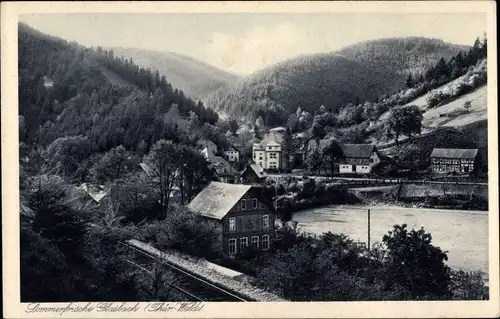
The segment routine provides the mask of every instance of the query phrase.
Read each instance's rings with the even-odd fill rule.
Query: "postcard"
[[[496,3],[489,1],[174,2],[11,2],[2,4],[2,185],[4,318],[360,318],[495,317],[499,315],[499,246]]]

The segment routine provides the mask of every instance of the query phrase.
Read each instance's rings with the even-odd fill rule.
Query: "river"
[[[391,229],[393,225],[406,223],[409,229],[413,228],[418,229],[423,226],[426,231],[432,234],[432,244],[448,252],[448,264],[451,268],[472,271],[480,271],[488,278],[488,213],[483,211],[469,211],[409,208],[394,206],[377,206],[373,207],[347,206],[336,206],[331,206],[302,211],[294,213],[293,219],[298,222],[298,227],[303,230],[320,234],[324,232],[343,233],[355,240],[367,242],[367,210],[370,209],[371,221],[371,243],[382,241],[382,237]]]

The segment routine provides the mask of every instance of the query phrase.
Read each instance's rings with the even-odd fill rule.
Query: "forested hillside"
[[[88,137],[93,147],[102,152],[121,145],[135,152],[142,143],[147,150],[158,139],[167,137],[173,140],[184,141],[192,141],[199,130],[189,130],[175,121],[175,117],[193,118],[193,125],[199,128],[206,123],[212,125],[218,121],[217,114],[185,96],[183,92],[173,88],[171,84],[158,73],[140,67],[130,60],[114,57],[112,53],[101,49],[94,50],[61,40],[45,36],[21,24],[19,30],[19,86],[20,140],[29,144],[36,140],[41,146],[46,146],[59,137],[75,135],[83,135]],[[49,87],[44,84],[44,78],[52,79],[53,85]],[[169,112],[175,116],[164,116]]]
[[[445,43],[439,39],[415,38],[399,38],[379,40],[357,44],[332,53],[318,54],[291,59],[246,77],[236,85],[218,90],[210,95],[204,100],[206,105],[235,118],[246,117],[248,121],[254,121],[258,116],[262,116],[266,125],[281,125],[286,123],[288,117],[299,108],[312,114],[322,105],[333,111],[349,103],[357,105],[366,101],[373,101],[384,95],[395,93],[404,88],[409,72],[417,77],[441,58],[448,59],[465,47]]]
[[[172,86],[163,76],[138,66],[131,60],[115,57],[112,52],[99,48],[95,50],[42,34],[20,23],[18,41],[19,53],[19,125],[21,236],[21,301],[57,301],[148,300],[175,300],[175,294],[161,295],[166,290],[154,285],[153,280],[126,262],[126,256],[117,249],[118,242],[131,237],[142,238],[137,224],[152,223],[169,219],[168,225],[180,225],[176,232],[168,231],[168,244],[183,242],[178,238],[193,238],[192,229],[195,224],[197,236],[206,230],[193,215],[177,213],[180,206],[189,201],[215,177],[206,160],[194,145],[201,138],[212,140],[221,145],[227,142],[223,133],[224,125],[215,112],[194,101]]]
[[[162,52],[131,48],[110,48],[116,56],[122,56],[128,59],[133,59],[134,63],[144,68],[149,68],[158,72],[167,78],[168,82],[175,88],[182,90],[185,94],[195,99],[201,99],[208,94],[220,88],[224,88],[238,80],[239,76],[222,70],[190,57],[172,52]]]
[[[448,59],[457,54],[459,51],[468,49],[468,46],[458,45],[447,43],[439,39],[433,39],[421,37],[407,37],[405,38],[395,38],[381,39],[362,42],[346,47],[337,52],[338,54],[357,61],[374,68],[380,68],[392,70],[402,74],[408,75],[410,73],[417,74],[425,72],[426,69],[432,66],[441,58]]]
[[[404,77],[400,76],[395,73],[386,71],[380,72],[355,61],[333,54],[316,54],[318,55],[300,57],[283,62],[249,76],[233,87],[216,91],[205,100],[205,104],[210,107],[221,111],[234,118],[247,117],[248,120],[254,120],[259,116],[263,116],[265,125],[277,125],[285,123],[289,115],[299,107],[303,110],[311,113],[323,104],[329,108],[334,109],[349,102],[370,100],[388,92],[396,91],[404,86]]]

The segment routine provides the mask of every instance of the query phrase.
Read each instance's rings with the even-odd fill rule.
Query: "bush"
[[[489,299],[489,293],[488,288],[485,283],[480,272],[465,272],[461,270],[459,271],[452,271],[451,275],[451,279],[450,288],[453,294],[453,299],[466,300],[485,300]]]
[[[425,297],[430,295],[440,297],[446,297],[450,296],[450,268],[443,263],[447,260],[447,254],[438,247],[432,246],[432,236],[423,229],[407,231],[407,224],[393,226],[393,230],[383,237],[383,242],[387,248],[387,255],[388,261],[384,266],[383,277],[386,284],[389,287],[397,283],[409,291],[413,298]]]
[[[221,233],[220,229],[214,225],[209,223],[201,217],[184,209],[177,209],[168,213],[165,220],[153,222],[142,227],[142,238],[146,241],[151,241],[157,244],[159,249],[175,249],[197,257],[208,258],[214,258],[221,255],[222,250],[220,237]]]
[[[440,91],[438,91],[429,95],[427,102],[427,106],[429,109],[434,108],[443,104],[450,100],[451,96],[449,93],[445,93]]]

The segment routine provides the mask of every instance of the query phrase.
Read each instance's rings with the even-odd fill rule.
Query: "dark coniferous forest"
[[[90,49],[58,39],[45,36],[26,26],[21,25],[19,29],[19,92],[20,114],[22,121],[21,141],[30,144],[35,141],[43,146],[47,146],[59,137],[80,135],[87,136],[92,147],[99,151],[103,152],[120,145],[135,152],[143,141],[148,151],[153,143],[162,138],[188,142],[190,137],[175,133],[176,131],[186,129],[164,120],[164,115],[175,107],[179,116],[188,118],[191,113],[198,118],[197,124],[199,128],[205,123],[213,125],[218,121],[218,114],[185,96],[182,91],[173,88],[164,77],[136,65],[130,60],[114,57],[112,51],[104,51],[100,48]],[[53,87],[47,89],[44,85],[44,77],[53,80]]]
[[[136,224],[165,220],[165,214],[175,208],[170,198],[175,187],[183,202],[189,202],[214,176],[205,159],[195,148],[196,142],[203,138],[209,138],[222,146],[226,143],[217,114],[173,88],[165,77],[137,66],[130,60],[115,57],[111,51],[88,48],[40,33],[25,25],[19,24],[19,113],[21,208],[21,301],[146,300],[160,298],[150,278],[126,263],[124,255],[117,252],[117,243],[125,238],[138,237]],[[97,203],[81,188],[85,184],[106,188],[107,197]],[[161,168],[176,173],[182,164],[181,174],[151,176]],[[143,162],[152,170],[146,174],[139,164]],[[183,217],[183,222],[196,224],[194,218]],[[169,236],[185,236],[185,233],[169,233]],[[180,216],[169,214],[170,219]],[[162,296],[164,300],[175,296]]]

